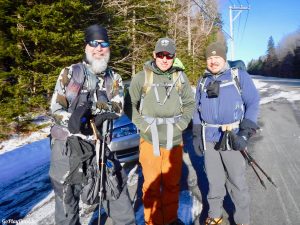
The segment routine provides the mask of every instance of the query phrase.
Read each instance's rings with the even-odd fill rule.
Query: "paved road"
[[[300,224],[300,136],[300,102],[294,103],[287,102],[286,100],[279,100],[262,106],[261,112],[261,116],[259,120],[262,131],[254,147],[254,151],[253,156],[263,168],[272,178],[278,187],[276,190],[265,178],[267,190],[264,190],[257,180],[253,172],[250,168],[248,172],[250,191],[252,198],[252,205],[251,210],[252,216],[252,220],[251,224],[276,225],[293,225]]]
[[[295,225],[300,224],[300,125],[300,101],[296,102],[290,102],[285,99],[281,98],[261,106],[260,110],[259,123],[261,130],[253,139],[252,143],[249,147],[249,150],[256,161],[262,168],[272,179],[276,184],[278,188],[275,188],[266,178],[260,171],[259,173],[266,186],[266,190],[261,184],[250,166],[247,168],[247,176],[250,190],[251,200],[251,225]],[[194,195],[203,200],[203,209],[199,219],[195,220],[195,224],[202,224],[207,215],[207,202],[205,200],[208,188],[207,182],[203,166],[203,158],[195,155],[192,146],[191,131],[187,130],[184,135],[186,153],[184,156],[184,162],[182,182],[182,189],[190,189]],[[228,195],[225,199],[224,209],[225,225],[235,225],[232,219],[232,215],[234,208]],[[285,86],[281,87],[281,90],[269,88],[268,92],[261,93],[262,97],[273,96],[282,90],[286,91],[299,90],[299,86],[291,85],[284,83]],[[191,187],[197,180],[198,176],[198,187]],[[130,189],[136,191],[136,185]],[[274,85],[271,82],[268,86]]]

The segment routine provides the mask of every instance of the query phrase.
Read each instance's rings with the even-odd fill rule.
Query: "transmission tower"
[[[233,26],[233,22],[239,17],[242,12],[243,11],[250,10],[250,8],[248,5],[247,7],[243,6],[235,7],[237,6],[230,6],[229,8],[229,12],[230,32],[231,56],[231,60],[234,60],[234,41]],[[234,16],[233,18],[233,15],[234,12],[236,12]]]

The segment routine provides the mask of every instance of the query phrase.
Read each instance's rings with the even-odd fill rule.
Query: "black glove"
[[[259,128],[254,122],[248,119],[243,119],[241,123],[240,122],[240,127],[239,127],[240,129],[238,133],[237,134],[238,136],[242,136],[243,138],[247,140],[253,136],[255,133],[256,135],[256,130],[260,129]]]
[[[245,150],[245,147],[246,149],[248,143],[247,139],[246,139],[242,136],[240,136],[231,131],[228,133],[229,135],[230,142],[229,142],[232,149],[235,150],[240,151]]]
[[[226,130],[227,131],[224,131],[221,137],[221,141],[217,142],[215,146],[215,150],[222,151],[230,150],[232,147],[232,137],[230,135],[231,132]]]
[[[95,124],[98,129],[101,128],[102,125],[105,120],[113,120],[118,118],[119,116],[114,113],[108,112],[104,113],[102,113],[97,115],[95,118]]]
[[[246,146],[247,148],[248,141],[256,132],[257,128],[258,129],[260,128],[252,121],[248,119],[243,119],[241,123],[240,122],[240,127],[238,133],[236,134],[232,132],[230,132],[229,136],[231,140],[231,147],[235,150],[245,150]]]
[[[204,149],[202,135],[202,125],[200,124],[193,124],[193,144],[195,152],[198,156],[203,156]]]
[[[70,132],[74,134],[77,133],[81,132],[83,134],[88,135],[92,134],[92,130],[89,121],[92,115],[91,108],[91,103],[89,102],[87,102],[82,105],[78,106],[71,115],[68,122],[68,128]]]

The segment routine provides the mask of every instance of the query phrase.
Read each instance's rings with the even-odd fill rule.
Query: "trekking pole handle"
[[[98,131],[97,133],[97,129],[95,123],[93,119],[90,119],[90,123],[93,131],[93,133],[95,140],[100,139],[99,136]]]

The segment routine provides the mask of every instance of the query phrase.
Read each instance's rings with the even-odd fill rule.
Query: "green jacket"
[[[195,103],[194,99],[194,95],[186,75],[182,72],[184,83],[181,84],[182,112],[180,111],[181,105],[179,99],[179,94],[175,87],[172,90],[164,105],[159,105],[156,99],[153,86],[144,98],[142,115],[139,114],[139,106],[142,94],[142,90],[145,82],[145,75],[144,70],[136,74],[132,79],[129,90],[132,106],[132,121],[140,130],[140,134],[142,138],[151,143],[152,143],[151,132],[149,128],[149,124],[144,120],[143,116],[146,116],[156,118],[170,118],[175,116],[182,115],[181,119],[173,126],[173,146],[176,146],[182,143],[182,132],[188,125],[192,117]],[[154,72],[153,79],[153,84],[173,83],[172,76],[173,72],[182,71],[181,68],[173,66],[170,70],[163,72],[153,65],[153,61],[149,61],[144,64],[144,68],[148,69]],[[157,126],[160,146],[166,147],[167,139],[167,124],[161,124]],[[162,102],[166,96],[166,87],[157,87],[158,94]]]

